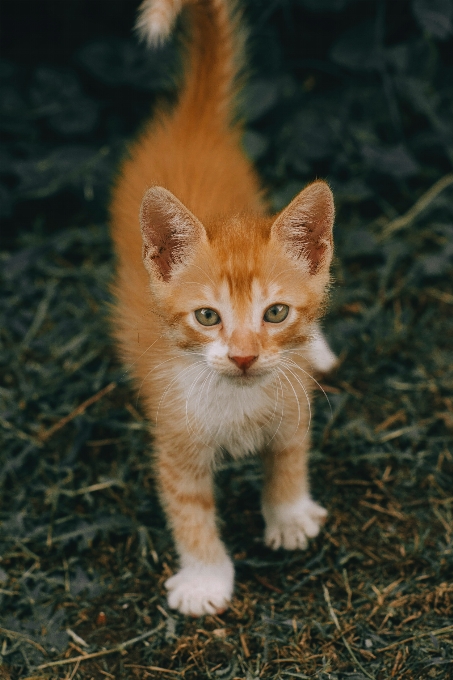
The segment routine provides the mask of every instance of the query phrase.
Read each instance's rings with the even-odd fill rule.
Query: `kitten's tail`
[[[203,118],[205,123],[209,118],[215,123],[229,123],[232,115],[232,104],[238,88],[237,78],[242,66],[242,57],[246,34],[239,24],[239,14],[231,0],[145,0],[140,6],[136,27],[141,37],[151,46],[163,44],[170,34],[180,11],[186,7],[190,16],[189,67],[185,75],[185,83],[179,99],[178,112],[190,120]]]

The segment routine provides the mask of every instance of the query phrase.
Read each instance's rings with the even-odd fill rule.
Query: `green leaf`
[[[413,12],[420,26],[436,38],[443,40],[447,38],[453,31],[453,4],[452,0],[414,0],[413,5]]]
[[[332,60],[341,65],[352,70],[363,71],[379,69],[382,61],[382,57],[376,39],[376,33],[375,22],[368,20],[345,31],[337,40],[334,44],[331,50],[331,56]]]

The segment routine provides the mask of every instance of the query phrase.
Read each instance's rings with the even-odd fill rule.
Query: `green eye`
[[[289,307],[284,304],[274,304],[267,309],[263,317],[265,321],[272,323],[280,323],[284,321],[288,315],[289,311]]]
[[[217,312],[209,308],[202,308],[194,311],[194,313],[197,320],[201,325],[206,326],[213,326],[220,323],[220,317]]]

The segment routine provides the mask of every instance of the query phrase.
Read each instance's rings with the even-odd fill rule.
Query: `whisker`
[[[258,428],[258,430],[262,430],[266,428],[271,423],[274,418],[276,412],[278,401],[278,386],[275,386],[275,391],[277,395],[277,399],[274,399],[275,403],[274,409],[270,416],[263,425]],[[274,370],[273,372],[272,370],[273,378],[273,382],[275,379]]]
[[[277,263],[275,260],[271,269],[266,278],[265,282],[265,286],[271,285],[269,283],[269,279],[270,277],[273,273],[274,272],[277,265]]]
[[[279,375],[277,371],[273,370],[279,382],[281,390],[282,398],[282,407],[280,420],[276,430],[270,439],[268,440],[267,444],[268,446],[273,439],[274,439],[277,434],[283,420],[284,412],[283,386]],[[278,387],[277,390],[277,402],[276,406],[278,403]]]
[[[290,359],[288,359],[292,362],[293,367],[298,368],[313,381],[322,392],[327,401],[330,410],[331,418],[333,417],[333,410],[328,396],[323,388],[317,380],[308,372],[300,366],[295,362]],[[298,353],[296,352],[291,352],[296,354]],[[302,356],[303,358],[303,355],[299,355]]]
[[[164,334],[161,334],[148,348],[144,350],[140,356],[128,366],[126,367],[125,372],[121,375],[121,379],[125,378],[124,377],[135,364],[155,345],[158,340],[162,338]]]
[[[213,280],[203,268],[197,265],[194,264],[190,265],[199,269],[206,275],[213,285],[215,288],[215,284]]]
[[[144,377],[140,385],[137,396],[137,403],[138,405],[138,400],[140,396],[141,390],[145,381],[152,372],[164,364],[177,359],[181,357],[178,356],[173,356],[150,369],[146,375]]]
[[[208,397],[213,381],[213,380],[216,376],[216,371],[212,370],[209,382],[207,388],[206,393],[206,397]],[[211,435],[217,446],[221,446],[220,445],[216,438],[218,434],[218,429],[217,427],[217,432],[212,431],[212,435]],[[220,408],[219,403],[219,394],[217,390],[216,395],[216,405],[218,409]]]
[[[174,382],[178,380],[184,373],[189,371],[196,367],[204,361],[201,360],[179,371],[177,375],[173,378],[165,389],[162,395],[157,408],[156,417],[155,421],[157,425],[160,407],[164,399]]]
[[[295,435],[298,430],[301,418],[300,404],[299,401],[298,397],[293,385],[288,377],[283,370],[279,367],[277,367],[277,369],[283,376],[286,379],[290,386],[294,394],[296,401],[298,409],[298,423],[297,423],[295,431],[291,438]],[[288,447],[283,447],[286,448]]]
[[[218,424],[216,428],[211,428],[210,432],[210,436],[215,444],[220,450],[221,444],[219,439],[220,431],[220,425]],[[206,391],[206,398],[208,398],[209,392],[215,381],[218,376],[216,372],[212,369],[212,374],[208,383]],[[219,390],[216,390],[215,394],[216,396],[216,406],[218,411],[222,410],[219,401]]]
[[[205,385],[207,381],[212,379],[212,369],[208,366],[209,370],[208,374],[201,385],[199,389],[199,393],[198,397],[197,404],[195,411],[197,414],[200,409],[200,405],[201,399],[203,395],[203,390]]]
[[[148,372],[144,377],[141,383],[138,391],[136,403],[138,404],[138,399],[139,401],[141,391],[144,383],[152,372],[157,369],[161,366],[171,361],[183,358],[183,355],[175,355],[153,367]],[[196,355],[205,356],[202,352],[190,352],[190,354]]]
[[[292,268],[288,268],[286,269],[281,271],[266,285],[271,285],[275,280],[279,278],[279,276],[280,276],[288,271],[292,271]]]
[[[188,410],[190,397],[193,390],[200,377],[204,374],[206,370],[209,371],[211,370],[207,365],[198,375],[192,383],[186,398],[186,406],[185,410],[186,414],[186,425],[189,435],[193,435],[196,440],[197,436],[190,424],[190,418]]]
[[[305,395],[308,407],[309,415],[309,419],[307,427],[307,433],[310,427],[312,417],[310,399],[307,391],[305,387],[302,382],[297,376],[289,367],[288,363],[284,361],[281,362],[296,380],[298,382],[302,389]]]

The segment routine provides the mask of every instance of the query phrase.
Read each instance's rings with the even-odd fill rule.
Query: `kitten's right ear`
[[[282,211],[273,224],[271,232],[272,236],[283,244],[290,257],[306,266],[311,276],[328,272],[333,253],[332,232],[334,220],[334,208],[333,195],[327,183],[319,180],[310,184],[294,198],[287,208]]]
[[[177,269],[186,263],[193,253],[197,244],[206,238],[206,233],[202,224],[172,193],[161,187],[152,187],[145,193],[140,210],[140,222],[143,241],[143,258],[144,264],[149,273],[163,281],[168,282]]]

